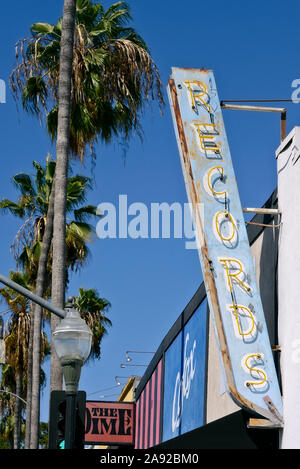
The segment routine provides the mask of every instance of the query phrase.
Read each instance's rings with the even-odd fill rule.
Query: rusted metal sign
[[[228,392],[236,403],[261,415],[278,424],[282,424],[282,401],[260,295],[257,283],[229,148],[213,72],[209,70],[173,68],[168,90],[170,103],[188,197],[193,209],[194,220],[198,239],[198,248],[209,305],[212,315],[218,343],[224,367]]]
[[[116,402],[87,401],[86,404],[85,431],[85,444],[101,444],[132,445],[134,444],[134,403]]]

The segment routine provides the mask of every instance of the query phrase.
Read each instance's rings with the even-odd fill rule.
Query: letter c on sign
[[[218,199],[221,203],[225,202],[225,201],[227,197],[227,192],[226,190],[222,191],[217,191],[213,188],[215,184],[218,180],[224,182],[224,168],[221,166],[215,166],[211,168],[205,173],[203,180],[204,184],[204,187],[207,193],[211,196]]]

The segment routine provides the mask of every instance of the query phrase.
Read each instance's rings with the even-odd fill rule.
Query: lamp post
[[[73,298],[69,298],[68,304],[66,306],[66,314],[64,318],[57,327],[53,334],[53,340],[56,353],[62,366],[66,389],[66,418],[65,441],[65,449],[71,449],[74,447],[75,435],[76,400],[78,389],[78,385],[82,366],[88,357],[91,349],[92,332],[75,308]]]
[[[116,375],[115,380],[117,384],[117,386],[121,386],[121,382],[120,382],[119,378],[123,378],[125,379],[129,378],[128,379],[132,377],[130,376],[117,376]]]

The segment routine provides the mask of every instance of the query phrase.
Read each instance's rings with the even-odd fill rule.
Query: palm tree
[[[28,311],[29,302],[25,297],[18,295],[12,290],[8,288],[1,288],[0,293],[9,308],[10,316],[6,323],[4,331],[6,361],[14,372],[14,376],[15,392],[18,397],[22,392],[22,386],[23,376],[26,370],[27,358],[27,353],[29,342],[30,318]],[[19,450],[21,415],[21,401],[16,397],[14,409],[14,448]],[[21,274],[10,272],[10,279],[15,280],[24,286],[27,282]]]
[[[40,256],[47,223],[47,217],[51,196],[56,164],[48,155],[45,168],[34,160],[33,165],[35,172],[34,176],[23,173],[16,174],[12,180],[19,194],[17,201],[12,201],[6,198],[0,199],[0,213],[4,214],[9,213],[23,221],[11,246],[19,266],[25,269],[30,283],[34,285],[37,277],[38,261]],[[93,226],[88,222],[91,218],[100,216],[97,212],[97,207],[93,205],[84,205],[88,192],[92,187],[90,178],[83,175],[77,174],[68,178],[66,210],[67,214],[66,227],[66,269],[65,276],[67,285],[69,278],[68,270],[76,271],[84,265],[90,254],[87,243],[92,241],[95,231]],[[51,251],[47,261],[47,271],[46,284],[47,296],[50,296],[52,256]]]
[[[22,396],[26,389],[26,375],[28,356],[30,325],[29,301],[22,295],[17,293],[10,288],[6,287],[0,289],[0,295],[7,305],[9,316],[5,323],[3,332],[5,343],[6,362],[9,366],[13,373],[15,385],[15,392],[16,396]],[[15,399],[14,418],[14,448],[18,450],[20,443],[21,416],[22,404],[21,399],[19,397]],[[10,272],[10,278],[24,287],[30,288],[27,275],[21,272]],[[41,354],[41,361],[43,361],[45,354],[49,352],[49,345],[45,334],[42,334]],[[2,377],[1,389],[9,384],[6,378],[9,376],[6,370]]]
[[[25,220],[18,232],[13,244],[15,255],[18,262],[25,270],[33,285],[42,279],[41,286],[37,294],[50,296],[52,253],[50,248],[50,254],[46,253],[46,262],[41,264],[46,266],[44,274],[39,276],[40,260],[43,250],[45,234],[49,225],[47,217],[49,213],[49,207],[53,201],[53,187],[56,162],[48,158],[44,168],[34,160],[33,164],[35,171],[34,177],[24,173],[20,173],[13,177],[13,181],[20,195],[16,202],[6,199],[0,200],[0,212],[9,212],[21,219]],[[89,256],[88,242],[92,240],[94,229],[88,222],[89,218],[97,215],[97,207],[92,205],[83,205],[86,199],[87,192],[91,187],[91,180],[87,177],[78,174],[69,178],[67,190],[67,214],[73,215],[73,219],[68,219],[66,227],[66,251],[67,255],[65,279],[68,283],[68,270],[75,271],[84,265]],[[36,308],[33,317],[34,332],[33,343],[34,352],[32,366],[32,396],[30,400],[30,388],[27,400],[32,406],[32,422],[38,422],[39,417],[40,359],[41,309]],[[35,446],[38,440],[38,423],[32,433]],[[28,433],[30,426],[28,425],[26,437],[26,447],[29,446],[30,435]],[[48,235],[50,244],[52,237],[52,230]]]
[[[92,344],[90,358],[100,358],[100,346],[103,336],[107,334],[107,327],[110,327],[112,324],[110,320],[106,315],[110,307],[110,303],[106,299],[99,297],[98,293],[96,289],[91,289],[79,288],[79,294],[75,299],[75,304],[82,317],[86,322],[90,328],[93,334],[92,339]]]
[[[94,4],[89,0],[76,0],[76,21],[74,33],[73,63],[71,80],[70,127],[70,148],[73,155],[83,158],[87,143],[91,147],[99,138],[105,142],[110,142],[113,136],[129,138],[135,130],[140,136],[142,131],[140,117],[147,102],[157,99],[162,107],[164,103],[159,72],[143,39],[128,23],[131,19],[129,5],[122,0],[112,5],[105,11],[101,3]],[[18,65],[11,74],[10,81],[15,97],[20,92],[24,109],[41,117],[46,112],[48,131],[53,141],[57,135],[59,83],[60,49],[62,33],[62,19],[55,25],[44,23],[36,23],[31,26],[32,37],[20,40],[17,46]]]
[[[16,435],[16,421],[15,417],[16,413],[16,399],[25,404],[25,390],[27,382],[23,381],[23,386],[21,396],[18,394],[16,388],[15,373],[11,365],[7,364],[2,366],[1,380],[0,385],[1,389],[0,400],[0,411],[1,415],[0,426],[0,449],[5,449],[3,448],[11,449],[16,446],[14,442]],[[25,421],[21,415],[20,436],[20,442],[23,440],[25,432]],[[46,381],[46,377],[44,372],[41,368],[41,387],[43,387]],[[26,405],[26,425],[27,427],[28,409],[28,405]]]
[[[17,394],[16,385],[16,378],[14,370],[10,364],[6,363],[2,367],[0,387],[1,387],[0,400],[0,411],[1,415],[0,432],[1,437],[7,448],[12,449],[17,447],[16,441],[18,436],[17,427],[20,428],[17,422],[19,416],[17,406],[20,401],[20,394]],[[23,425],[21,427],[23,430]]]
[[[76,11],[76,0],[64,0],[64,4],[60,45],[59,69],[58,78],[58,91],[57,132],[56,147],[57,169],[55,181],[54,217],[53,222],[53,255],[52,278],[52,301],[57,307],[64,308],[65,299],[66,246],[66,230],[65,232],[66,219],[67,185],[70,147],[71,92],[72,80],[74,34]],[[51,365],[50,372],[50,389],[61,389],[63,380],[62,375],[62,369],[54,348],[52,347]],[[58,325],[60,319],[52,314],[51,327],[51,336],[53,339],[53,333]]]

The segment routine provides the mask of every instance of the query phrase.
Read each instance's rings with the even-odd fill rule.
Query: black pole
[[[65,449],[75,449],[75,429],[76,415],[76,411],[77,393],[66,393],[66,417],[65,440]]]

